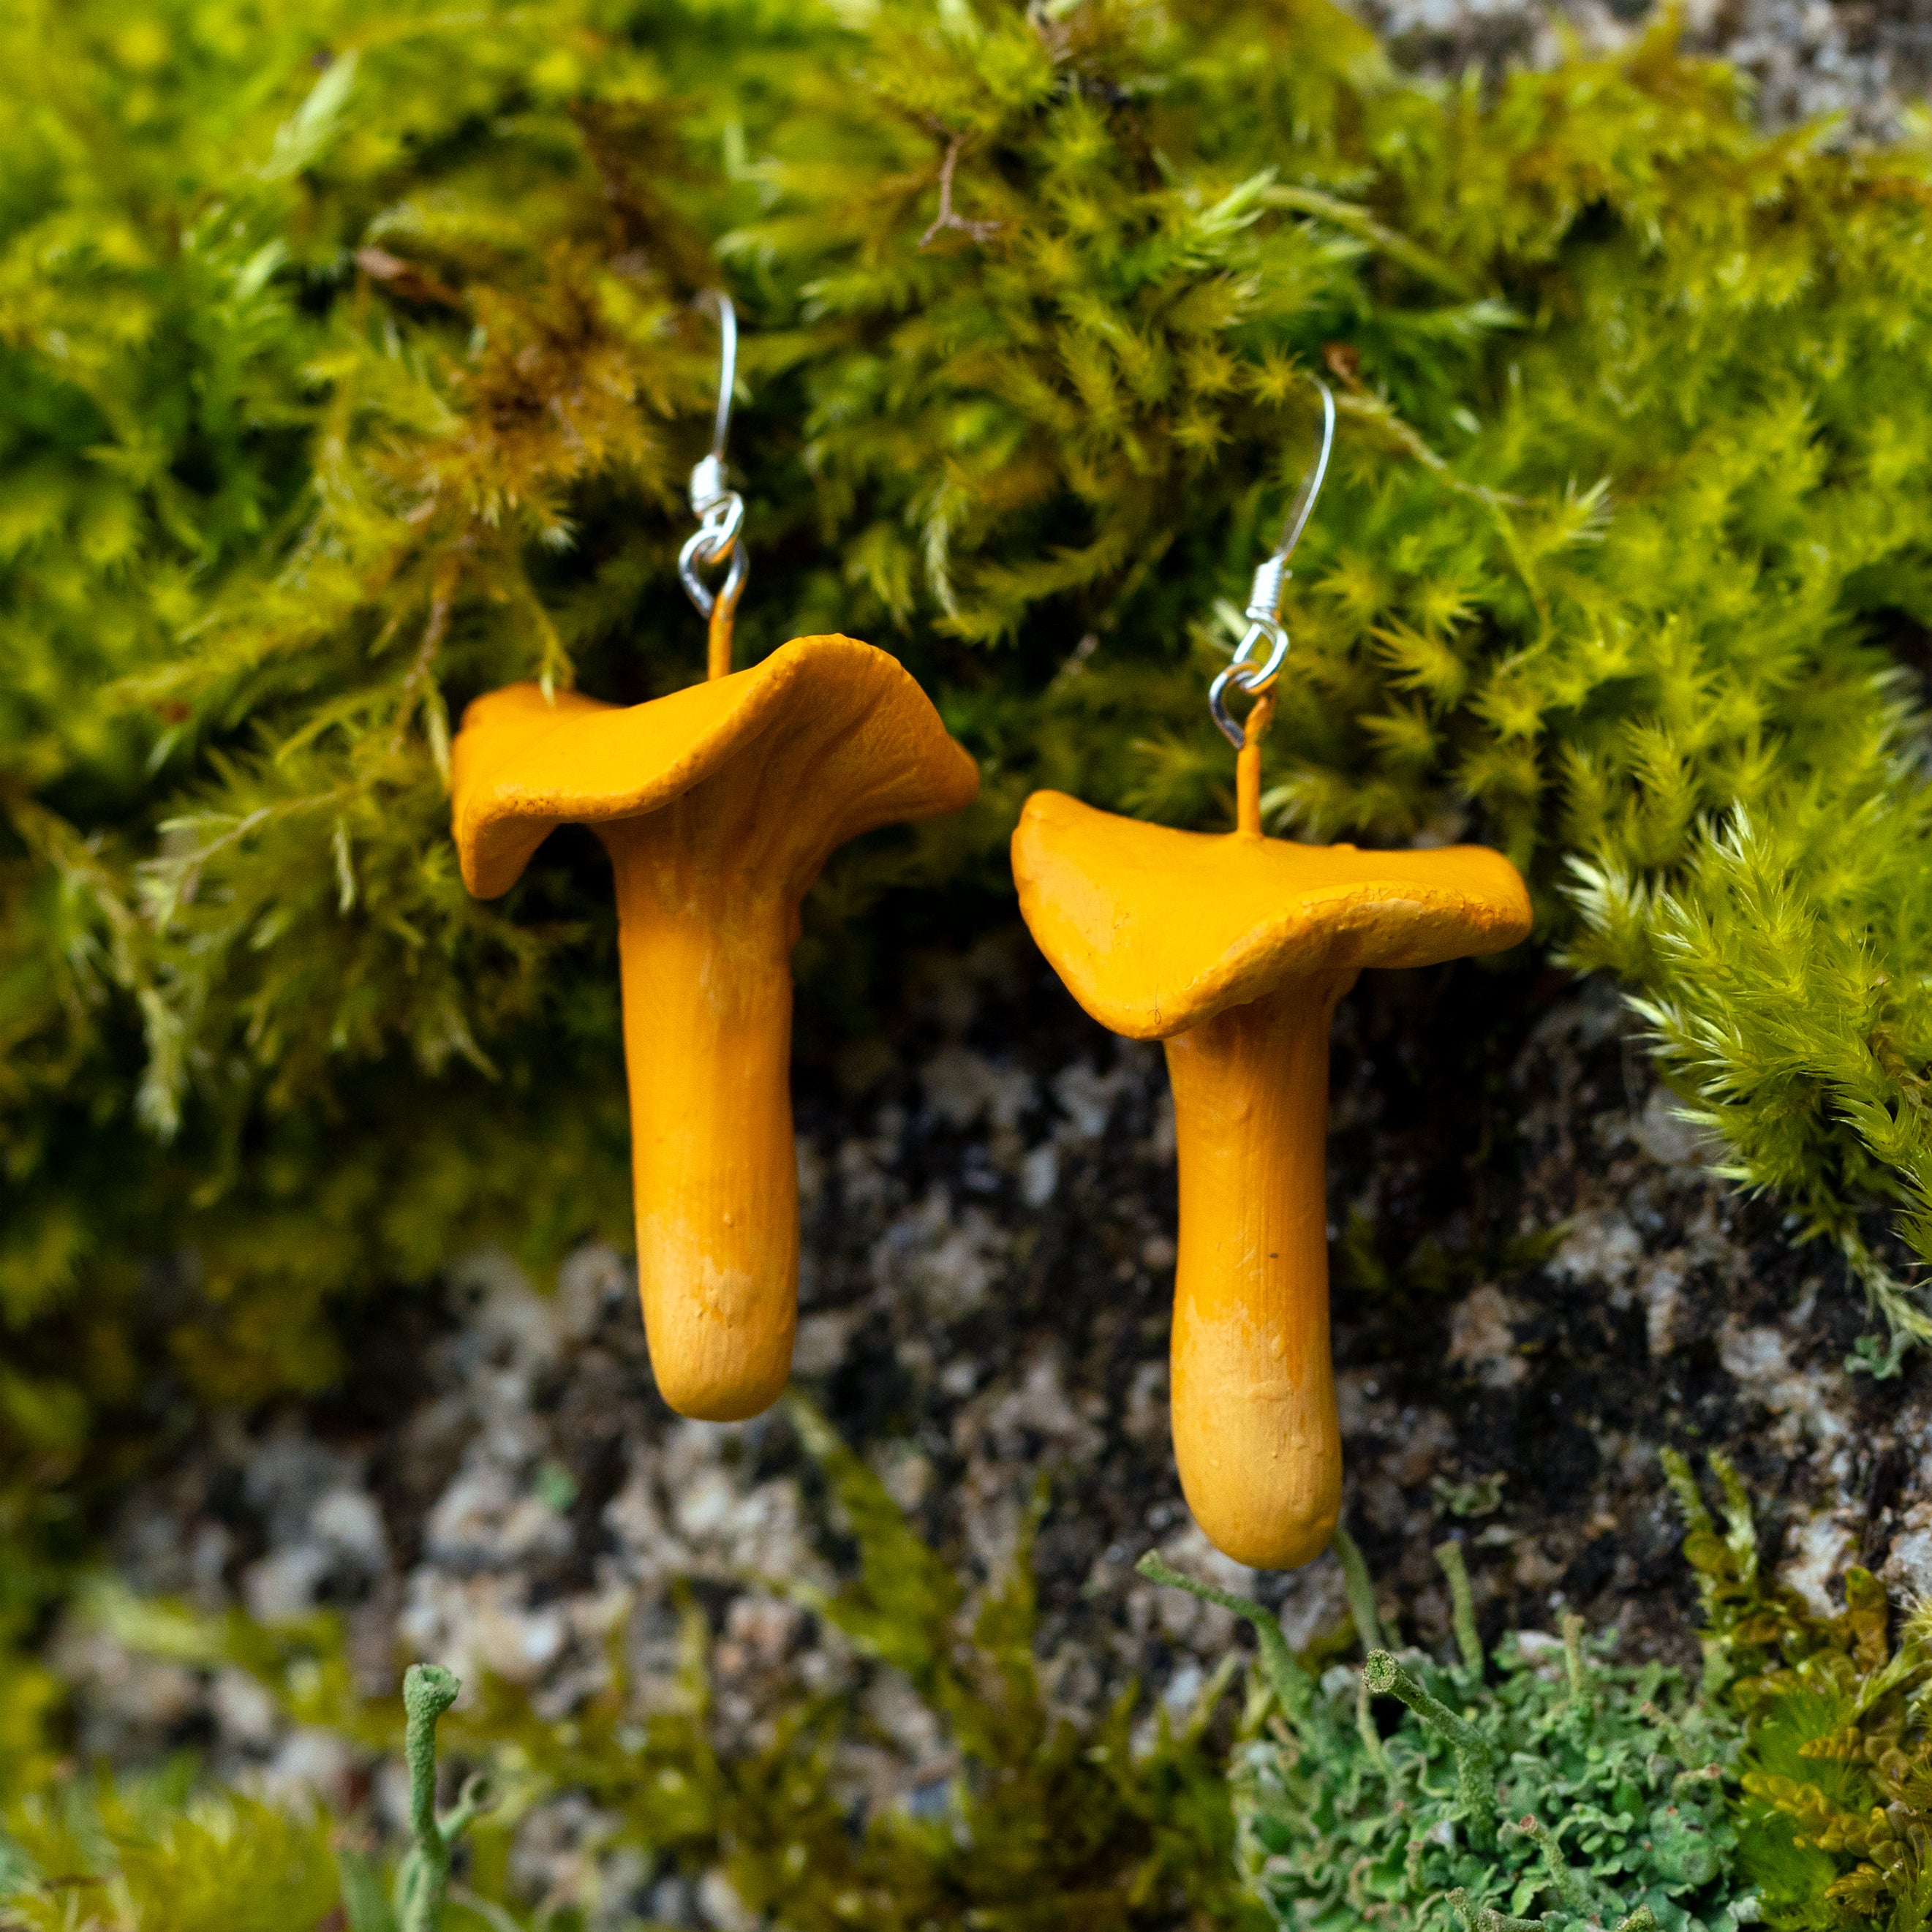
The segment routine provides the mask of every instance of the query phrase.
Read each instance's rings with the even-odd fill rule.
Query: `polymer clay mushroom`
[[[804,895],[836,846],[878,826],[955,812],[976,795],[978,772],[914,680],[889,655],[842,635],[794,640],[754,667],[627,709],[526,682],[488,694],[470,706],[452,753],[454,828],[465,885],[485,899],[508,890],[549,832],[565,822],[590,825],[608,850],[615,872],[641,1300],[655,1376],[668,1402],[687,1416],[725,1420],[756,1414],[777,1398],[788,1376],[796,1319],[799,1232],[789,1070],[792,987],[789,962]]]
[[[615,873],[640,1294],[654,1376],[670,1406],[694,1418],[741,1420],[770,1406],[788,1378],[796,1325],[799,1227],[789,1076],[792,992],[790,963],[802,897],[836,846],[872,828],[957,811],[976,795],[978,772],[914,680],[889,655],[841,634],[796,638],[747,670],[731,672],[733,616],[747,574],[742,498],[730,486],[724,459],[735,378],[736,319],[728,296],[708,290],[698,300],[718,318],[723,355],[711,452],[693,468],[689,497],[700,526],[680,554],[680,577],[709,628],[707,682],[627,709],[524,682],[487,694],[470,706],[452,750],[452,825],[466,886],[485,899],[508,891],[552,829],[568,821],[590,826],[608,850]],[[728,567],[715,593],[698,575],[700,565]]]
[[[1053,790],[1029,798],[1011,844],[1021,910],[1035,939],[1076,999],[1100,1022],[1129,1038],[1164,1042],[1173,1091],[1179,1180],[1179,1240],[1171,1354],[1171,1421],[1183,1489],[1197,1522],[1222,1552],[1256,1568],[1292,1568],[1313,1558],[1328,1543],[1339,1510],[1342,1464],[1329,1343],[1324,1157],[1330,1022],[1336,1004],[1365,967],[1418,967],[1508,948],[1528,935],[1532,913],[1524,882],[1506,858],[1485,848],[1372,852],[1265,838],[1260,826],[1260,742],[1274,701],[1262,694],[1243,730],[1225,710],[1228,686],[1265,694],[1288,650],[1279,617],[1286,562],[1318,490],[1334,431],[1334,404],[1324,388],[1324,442],[1279,547],[1256,574],[1243,642],[1209,692],[1214,716],[1238,750],[1238,830],[1225,836],[1180,831],[1106,813]],[[1273,646],[1264,663],[1249,657],[1263,643]]]
[[[1028,799],[1012,844],[1022,914],[1040,947],[1083,1008],[1117,1034],[1164,1042],[1173,1090],[1180,1194],[1179,1241],[1171,1361],[1172,1424],[1183,1488],[1196,1521],[1223,1552],[1256,1568],[1293,1568],[1326,1546],[1340,1507],[1340,1450],[1329,1346],[1324,1156],[1330,1022],[1336,1004],[1364,967],[1416,967],[1504,949],[1528,934],[1530,904],[1515,868],[1487,848],[1378,852],[1301,844],[1240,830],[1224,836],[1183,832],[1098,811],[1060,793],[1042,790]]]

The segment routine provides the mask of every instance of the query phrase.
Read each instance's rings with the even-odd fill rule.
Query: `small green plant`
[[[1338,1532],[1365,1663],[1311,1677],[1291,1654],[1273,1614],[1259,1604],[1203,1586],[1149,1557],[1142,1573],[1223,1605],[1252,1624],[1261,1646],[1234,1774],[1243,1873],[1277,1924],[1318,1932],[1361,1926],[1428,1928],[1431,1932],[1559,1932],[1562,1928],[1729,1932],[1754,1917],[1724,1802],[1738,1727],[1660,1664],[1623,1668],[1609,1660],[1615,1638],[1586,1640],[1580,1618],[1565,1617],[1561,1637],[1513,1631],[1485,1656],[1460,1544],[1438,1550],[1454,1602],[1456,1655],[1450,1663],[1386,1647],[1358,1554]],[[1402,1707],[1388,1725],[1386,1696]]]
[[[493,1800],[487,1779],[472,1775],[453,1810],[439,1818],[435,1804],[437,1726],[461,1688],[453,1674],[435,1665],[415,1665],[406,1674],[403,1688],[411,1840],[386,1898],[378,1862],[344,1845],[329,1818],[199,1784],[191,1760],[182,1758],[159,1775],[117,1784],[104,1778],[61,1788],[44,1774],[40,1790],[0,1815],[0,1928],[6,1932],[69,1932],[81,1924],[111,1932],[308,1932],[338,1910],[348,1932],[442,1932],[453,1849]],[[471,1910],[488,1918],[496,1909],[471,1900]]]
[[[1740,1865],[1760,1888],[1771,1924],[1815,1932],[1874,1924],[1891,1932],[1918,1932],[1932,1916],[1932,1611],[1922,1602],[1908,1609],[1894,1638],[1883,1586],[1862,1567],[1845,1572],[1843,1612],[1822,1615],[1762,1570],[1750,1500],[1734,1467],[1716,1453],[1708,1458],[1723,1493],[1724,1527],[1713,1518],[1687,1460],[1672,1453],[1666,1468],[1690,1525],[1684,1547],[1700,1586],[1706,1629],[1707,1678],[1744,1720],[1747,1742],[1740,1760]]]
[[[478,1816],[490,1806],[494,1796],[488,1778],[479,1773],[466,1779],[455,1809],[440,1818],[436,1807],[437,1724],[460,1694],[460,1680],[440,1666],[416,1664],[405,1673],[403,1694],[406,1714],[405,1759],[409,1778],[411,1846],[398,1867],[389,1911],[376,1910],[380,1895],[364,1879],[365,1867],[351,1880],[345,1869],[344,1904],[352,1932],[440,1932],[448,1890],[453,1850]]]

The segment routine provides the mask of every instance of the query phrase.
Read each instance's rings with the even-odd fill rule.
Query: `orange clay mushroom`
[[[666,1401],[683,1414],[716,1420],[751,1417],[776,1400],[788,1376],[796,1316],[798,1196],[788,1078],[792,994],[789,960],[803,896],[836,847],[872,828],[958,810],[976,795],[978,772],[913,679],[887,654],[841,635],[794,640],[754,668],[627,709],[526,683],[490,693],[470,706],[452,752],[454,826],[465,884],[482,898],[506,892],[550,831],[566,821],[590,825],[608,850],[616,878],[641,1299],[654,1374]]]
[[[1182,832],[1105,813],[1053,790],[1031,796],[1012,839],[1012,862],[1024,918],[1046,956],[1085,1010],[1118,1034],[1164,1041],[1174,1095],[1180,1194],[1179,1243],[1171,1357],[1172,1426],[1184,1492],[1198,1523],[1222,1552],[1256,1568],[1290,1568],[1312,1559],[1328,1543],[1340,1504],[1340,1450],[1329,1346],[1325,1187],[1325,1138],[1330,1016],[1363,967],[1418,967],[1506,948],[1527,935],[1532,914],[1524,883],[1506,859],[1486,848],[1379,852],[1264,838],[1258,829],[1258,728],[1242,754],[1242,829],[1224,836]]]

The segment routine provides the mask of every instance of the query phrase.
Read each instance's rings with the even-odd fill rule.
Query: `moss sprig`
[[[1730,1462],[1714,1453],[1708,1460],[1722,1492],[1725,1528],[1720,1534],[1687,1458],[1672,1451],[1666,1467],[1690,1528],[1685,1546],[1703,1598],[1708,1672],[1747,1724],[1741,1758],[1740,1864],[1760,1888],[1770,1923],[1798,1932],[1843,1932],[1869,1924],[1892,1932],[1918,1932],[1932,1913],[1932,1616],[1924,1604],[1910,1604],[1895,1618],[1879,1580],[1858,1565],[1844,1574],[1842,1611],[1824,1614],[1764,1570],[1749,1494]]]

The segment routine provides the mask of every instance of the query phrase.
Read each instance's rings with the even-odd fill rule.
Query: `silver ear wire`
[[[1332,448],[1336,414],[1332,392],[1318,380],[1324,409],[1322,440],[1316,460],[1304,477],[1276,548],[1255,572],[1244,614],[1249,626],[1228,664],[1211,682],[1208,694],[1209,709],[1218,727],[1238,752],[1246,746],[1246,732],[1226,709],[1226,693],[1230,683],[1248,695],[1258,695],[1275,681],[1286,659],[1290,641],[1280,615],[1289,571],[1287,564],[1304,532],[1323,484]],[[1258,664],[1250,661],[1254,648],[1264,642],[1269,646],[1268,657]]]
[[[680,550],[679,576],[694,607],[711,623],[711,676],[728,671],[732,616],[748,574],[748,557],[741,536],[745,507],[740,494],[730,487],[725,460],[735,387],[738,336],[735,310],[730,297],[720,290],[707,289],[697,297],[693,305],[716,315],[719,325],[721,357],[718,394],[710,452],[693,467],[688,489],[691,508],[700,525]],[[698,565],[715,565],[728,557],[730,561],[724,580],[716,593],[699,577]]]

